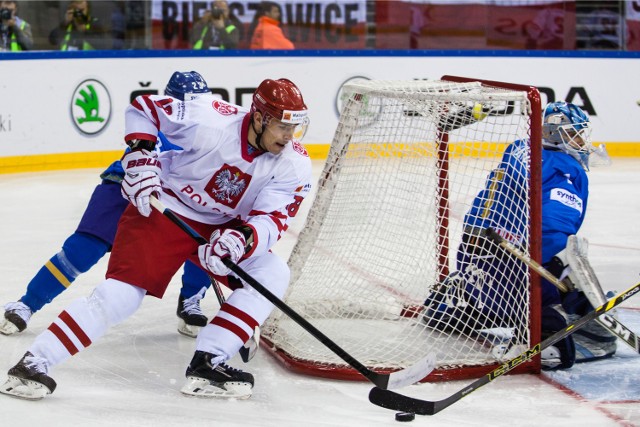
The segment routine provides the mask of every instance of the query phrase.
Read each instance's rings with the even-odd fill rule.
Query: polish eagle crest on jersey
[[[224,164],[214,175],[212,180],[208,184],[205,189],[210,196],[219,203],[234,209],[246,190],[251,180],[251,176],[243,172],[237,167]]]
[[[231,115],[237,114],[238,110],[235,106],[231,105],[219,100],[213,100],[212,105],[213,109],[222,115],[226,116]]]
[[[295,151],[302,155],[306,157],[308,157],[308,153],[306,149],[299,141],[293,140],[292,143],[292,147],[294,150]]]

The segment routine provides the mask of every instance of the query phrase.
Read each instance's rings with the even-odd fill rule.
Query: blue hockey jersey
[[[464,220],[465,225],[485,228],[492,227],[513,243],[524,243],[528,235],[527,231],[528,203],[527,187],[529,155],[528,140],[518,140],[508,146],[498,166],[489,175],[485,187],[476,197]],[[577,233],[583,222],[588,198],[588,179],[583,167],[573,158],[564,152],[545,149],[542,152],[542,263],[546,263],[566,246],[568,236]]]

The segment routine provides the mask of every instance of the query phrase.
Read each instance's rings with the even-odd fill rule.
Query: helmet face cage
[[[191,100],[204,93],[209,93],[210,91],[206,82],[198,72],[194,71],[188,72],[174,72],[165,89],[164,94],[185,101]]]
[[[272,119],[278,120],[282,125],[294,127],[293,132],[293,138],[299,140],[303,138],[306,133],[309,122],[307,106],[304,102],[301,92],[294,83],[286,79],[271,80],[269,79],[262,82],[254,93],[251,113],[258,111],[263,115],[263,124],[265,127],[269,125]]]
[[[596,150],[591,141],[591,125],[590,120],[586,113],[581,109],[573,104],[562,102],[549,103],[544,111],[543,117],[542,134],[542,141],[543,147],[562,151],[570,155],[580,162],[584,168],[588,170],[588,165],[589,155]]]

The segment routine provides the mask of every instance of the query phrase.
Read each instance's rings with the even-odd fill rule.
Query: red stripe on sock
[[[228,303],[226,303],[221,306],[220,310],[225,312],[237,318],[245,323],[253,330],[257,326],[259,326],[258,322],[245,312],[233,306]]]
[[[219,317],[215,317],[210,323],[218,326],[228,330],[238,336],[243,343],[249,340],[250,337],[242,328],[226,319]]]
[[[76,336],[85,348],[89,346],[92,342],[88,336],[87,336],[83,330],[69,314],[64,310],[59,316],[59,317],[70,329]]]
[[[79,351],[72,342],[57,324],[53,323],[48,328],[58,339],[72,356],[76,354]]]

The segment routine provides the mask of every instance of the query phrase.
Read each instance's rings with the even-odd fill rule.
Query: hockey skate
[[[14,397],[29,400],[39,400],[52,393],[56,387],[56,383],[52,378],[47,375],[47,363],[46,359],[35,356],[28,351],[19,362],[8,371],[8,378],[4,384],[0,387],[0,393]]]
[[[466,289],[465,273],[458,272],[456,271],[447,276],[443,282],[437,286],[425,300],[423,314],[423,321],[428,327],[442,332],[449,333],[455,332],[467,335],[471,334],[482,325],[478,320],[483,318],[483,314],[478,309],[474,307],[474,303]]]
[[[4,318],[0,324],[0,333],[7,335],[11,335],[25,330],[32,314],[31,308],[19,301],[17,302],[11,302],[5,305],[5,309]]]
[[[203,288],[200,292],[189,298],[183,298],[180,294],[177,309],[177,315],[179,319],[178,332],[186,336],[195,338],[201,328],[207,325],[208,320],[201,310],[200,305],[200,301],[203,297],[206,288]]]
[[[250,397],[254,383],[253,375],[231,367],[219,361],[221,357],[202,351],[196,351],[192,360],[186,372],[187,382],[180,391],[184,394],[201,397],[216,398],[229,398],[246,399]]]

